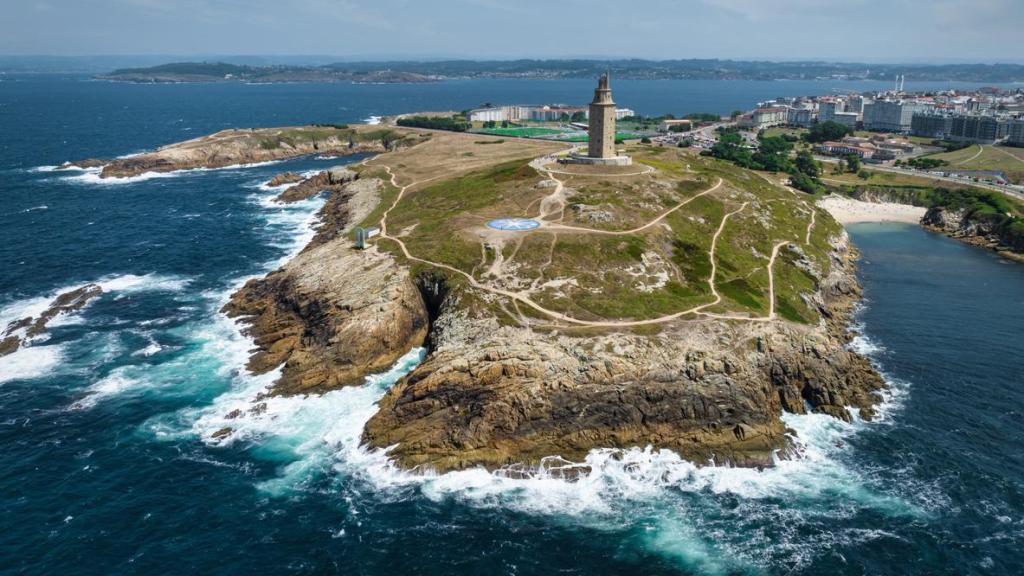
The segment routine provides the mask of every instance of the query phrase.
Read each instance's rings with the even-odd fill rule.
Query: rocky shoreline
[[[766,467],[792,447],[780,417],[783,410],[798,413],[813,411],[850,421],[849,407],[858,409],[863,419],[871,419],[885,384],[867,359],[849,350],[848,324],[861,292],[854,275],[856,254],[845,238],[836,240],[835,271],[823,280],[818,304],[825,320],[821,326],[805,326],[786,322],[754,323],[714,320],[691,320],[668,326],[656,336],[619,333],[572,336],[555,332],[543,334],[526,327],[498,326],[493,318],[471,318],[459,308],[457,291],[445,294],[431,334],[433,348],[424,363],[399,382],[381,399],[379,412],[367,423],[363,438],[371,447],[393,447],[390,454],[401,467],[443,471],[478,466],[497,468],[516,464],[537,465],[547,455],[578,461],[592,448],[646,446],[671,449],[693,462]]]
[[[281,376],[274,385],[271,394],[292,394],[318,392],[360,383],[365,375],[386,369],[411,348],[421,345],[426,338],[428,319],[417,290],[406,271],[385,254],[355,251],[345,234],[379,203],[380,179],[359,179],[357,173],[340,166],[321,172],[281,192],[277,201],[292,202],[325,192],[329,196],[321,212],[316,235],[299,256],[264,278],[251,280],[231,297],[223,312],[242,321],[257,347],[248,365],[249,370],[260,375],[283,365]]]
[[[992,250],[1001,256],[1015,261],[1024,263],[1024,253],[1017,252],[1004,244],[989,221],[968,218],[966,210],[955,210],[939,207],[928,209],[920,223],[925,229],[945,235],[949,237],[971,245]]]
[[[655,335],[624,332],[577,334],[527,326],[501,325],[495,317],[475,315],[461,304],[467,288],[450,284],[444,275],[411,271],[384,251],[352,249],[345,233],[374,209],[381,180],[355,177],[332,188],[317,237],[299,256],[265,278],[251,281],[234,295],[223,311],[242,320],[257,346],[248,368],[261,374],[281,367],[281,376],[266,393],[273,395],[309,394],[361,383],[366,375],[382,371],[415,346],[430,346],[426,361],[390,389],[364,430],[364,441],[369,447],[388,448],[395,464],[407,469],[453,470],[474,467],[538,466],[549,455],[580,461],[590,449],[648,446],[671,449],[693,462],[770,467],[776,458],[794,447],[780,417],[784,410],[797,413],[813,411],[850,421],[854,407],[862,419],[871,419],[885,384],[867,359],[849,350],[849,322],[861,292],[855,276],[857,255],[845,235],[834,239],[830,274],[818,278],[819,290],[811,299],[824,318],[819,325],[692,318],[670,323]],[[288,189],[281,199],[305,196]],[[250,412],[259,414],[259,399]],[[227,427],[217,437],[231,435]]]

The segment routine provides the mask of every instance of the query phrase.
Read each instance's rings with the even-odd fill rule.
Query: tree
[[[867,170],[861,169],[858,173],[858,177],[863,180],[867,180],[871,178],[872,177],[872,173]]]
[[[743,147],[743,139],[736,131],[730,132],[723,132],[720,137],[718,142],[708,151],[708,155],[712,156],[719,159],[730,161],[744,168],[755,168],[755,163],[751,151]]]
[[[817,143],[840,140],[844,137],[853,133],[852,129],[844,125],[830,121],[815,124],[803,138],[808,142]]]
[[[649,144],[652,143],[651,139],[648,137],[645,136],[641,138],[641,143],[645,144]]]
[[[586,120],[586,114],[581,111],[577,111],[572,114],[571,119],[572,122],[582,122]]]
[[[791,175],[790,181],[793,188],[811,194],[815,194],[821,190],[821,185],[817,183],[818,182],[802,172],[798,171]]]
[[[757,152],[753,155],[754,169],[761,169],[774,172],[791,171],[792,167],[792,163],[789,159],[789,155],[793,148],[792,144],[780,137],[761,137],[759,141],[759,147]]]
[[[821,176],[821,170],[820,166],[811,153],[807,149],[801,150],[797,153],[794,163],[796,170],[812,178],[816,179]]]
[[[861,161],[860,157],[854,154],[850,154],[845,157],[846,168],[848,172],[853,173],[858,173],[861,169]]]
[[[743,111],[741,110],[734,110],[731,114],[730,118],[734,120],[739,117],[743,115]]]

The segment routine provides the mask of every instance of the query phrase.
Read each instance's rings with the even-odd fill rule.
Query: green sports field
[[[549,127],[515,127],[513,128],[499,128],[476,130],[475,133],[497,136],[544,139],[576,143],[588,141],[588,136],[586,132],[577,130],[571,130]],[[617,139],[637,139],[641,137],[631,132],[619,132],[615,134]]]
[[[566,133],[566,131],[558,128],[536,127],[516,127],[512,128],[497,128],[483,129],[475,132],[489,135],[500,136],[530,138],[543,138]]]

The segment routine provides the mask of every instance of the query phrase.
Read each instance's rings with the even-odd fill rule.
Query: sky
[[[781,60],[826,60],[868,62],[1018,62],[1023,60],[1024,0],[3,0],[0,21],[0,55],[184,55],[328,55],[341,60],[394,58],[417,59],[453,58],[486,59],[586,57],[632,57],[656,59],[715,58]]]

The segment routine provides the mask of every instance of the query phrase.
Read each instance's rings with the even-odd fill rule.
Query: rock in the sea
[[[339,191],[345,185],[357,179],[359,174],[343,166],[330,168],[302,181],[298,184],[287,189],[278,196],[277,200],[283,202],[294,202],[304,200],[326,191]]]
[[[273,177],[267,184],[267,186],[274,187],[301,182],[304,178],[299,174],[292,172],[284,172],[286,173],[279,174]]]
[[[0,357],[13,353],[30,340],[43,334],[51,320],[58,315],[76,312],[80,310],[92,300],[102,294],[102,288],[95,284],[88,284],[76,289],[59,294],[50,304],[47,309],[37,317],[26,317],[10,322],[0,337]]]

